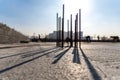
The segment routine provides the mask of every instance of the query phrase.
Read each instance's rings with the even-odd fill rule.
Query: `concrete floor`
[[[32,45],[34,46],[26,46],[20,47],[8,48],[0,49],[0,79],[5,80],[119,80],[120,78],[120,43],[82,43],[82,49],[73,47],[71,48],[67,47],[63,49],[61,48],[57,48],[55,47],[55,43],[40,43],[36,45],[33,45],[33,42]],[[2,45],[1,47],[4,46],[6,45]]]

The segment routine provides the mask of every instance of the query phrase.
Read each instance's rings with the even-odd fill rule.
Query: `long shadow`
[[[101,80],[101,78],[97,72],[96,70],[88,59],[88,58],[85,54],[81,48],[80,49],[81,51],[86,63],[87,63],[87,65],[91,73],[94,80]]]
[[[63,51],[54,57],[56,58],[52,63],[52,64],[56,64],[64,55],[66,52],[67,54],[67,52],[70,48],[69,46],[69,48],[64,51]]]
[[[0,49],[4,49],[11,48],[16,48],[21,46],[8,46],[6,47],[0,47]]]
[[[30,44],[32,45],[22,45],[14,46],[10,46],[0,47],[0,49],[4,49],[13,48],[23,47],[27,47],[30,46],[28,47],[33,46],[40,46],[40,44],[32,44],[34,45]],[[44,46],[45,46],[45,45],[44,44]]]
[[[28,53],[28,54],[21,55],[22,57],[23,58],[24,58],[36,55],[42,53],[43,53],[52,49],[56,49],[55,48],[51,48],[51,49],[40,51],[32,53]],[[56,47],[57,51],[61,50],[61,48],[57,48]]]
[[[20,63],[14,65],[1,70],[0,69],[0,74],[1,74],[12,69],[22,65],[32,61],[37,59],[41,57],[51,53],[54,52],[58,51],[58,49],[55,50],[44,52],[44,54],[38,56],[33,58]]]
[[[22,53],[19,53],[7,56],[1,57],[0,58],[1,59],[7,58],[10,57],[16,56],[24,54],[27,55],[29,52],[29,54],[33,52],[34,54],[35,52],[33,51],[37,51],[35,50],[26,52]],[[53,47],[55,48],[52,48],[40,51],[37,53],[40,53],[51,50],[51,49],[55,49],[57,47]],[[23,55],[23,57],[24,57],[24,56]]]
[[[78,48],[74,48],[73,52],[71,53],[74,54],[73,59],[73,63],[75,63],[80,64],[80,60],[79,55]]]

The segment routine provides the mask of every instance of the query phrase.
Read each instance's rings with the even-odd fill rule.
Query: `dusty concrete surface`
[[[82,49],[73,47],[71,48],[67,47],[63,49],[59,48],[56,48],[54,43],[53,43],[50,45],[43,43],[45,44],[43,44],[39,46],[28,46],[12,48],[0,49],[0,79],[5,80],[119,80],[120,78],[120,69],[119,71],[120,65],[120,44],[118,43],[82,43]]]
[[[82,49],[87,57],[94,67],[98,73],[102,78],[104,80],[120,80],[120,43],[91,43],[89,44],[85,43],[82,45]]]

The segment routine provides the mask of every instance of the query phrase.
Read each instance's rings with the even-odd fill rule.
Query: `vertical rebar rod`
[[[67,23],[68,33],[67,37],[69,38],[69,20],[67,20]]]
[[[78,48],[78,14],[77,12],[76,19],[76,45]]]
[[[69,20],[67,20],[67,26],[68,30],[67,33],[67,37],[68,47],[69,45]]]
[[[70,16],[70,22],[71,20],[70,24],[71,28],[70,33],[70,47],[73,47],[73,42],[72,33],[73,35],[72,28],[72,13]]]
[[[81,32],[82,34],[81,29],[81,9],[79,9],[79,46],[81,49],[81,39],[82,35]]]
[[[64,46],[64,3],[63,5],[63,11],[62,24],[62,49]]]
[[[58,30],[59,34],[59,46],[61,46],[61,17],[59,17],[59,32]]]
[[[56,45],[58,48],[58,12],[56,15]]]
[[[78,14],[74,17],[76,17],[75,20],[75,47],[79,46],[78,45],[77,41],[78,43]]]

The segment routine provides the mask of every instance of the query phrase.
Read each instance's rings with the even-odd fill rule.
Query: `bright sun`
[[[80,8],[83,14],[85,13],[88,13],[91,9],[91,1],[93,0],[63,0],[63,2],[65,5],[65,13],[68,14],[76,14],[77,13]]]
[[[88,14],[89,16],[89,13],[91,13],[93,6],[92,7],[93,1],[94,0],[62,0],[62,3],[65,4],[65,25],[67,25],[67,19],[70,19],[70,14],[74,15],[73,16],[73,20],[76,20],[75,19],[76,12],[77,14],[79,11],[79,9],[81,9],[81,13],[82,19],[81,17],[82,21],[82,26],[83,26],[85,22],[84,23],[84,19],[85,19]],[[67,30],[67,28],[64,29]],[[73,22],[74,25],[74,21]],[[74,30],[74,29],[73,28],[73,30]]]

